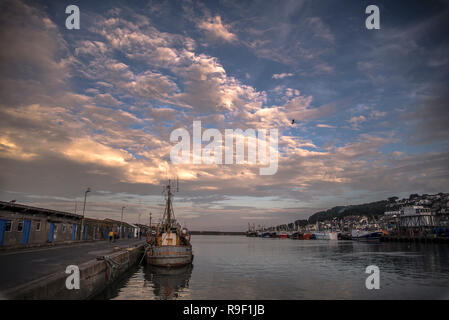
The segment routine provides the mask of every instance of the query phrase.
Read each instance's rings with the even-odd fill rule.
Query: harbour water
[[[199,235],[191,237],[195,255],[192,267],[169,271],[157,270],[148,266],[138,266],[119,282],[95,298],[99,299],[290,299],[449,299],[449,246],[444,244],[402,243],[362,243],[350,241],[301,240],[249,238],[242,236],[214,236]],[[368,265],[377,265],[380,270],[380,289],[368,290],[365,286],[366,278],[370,275],[364,272]]]

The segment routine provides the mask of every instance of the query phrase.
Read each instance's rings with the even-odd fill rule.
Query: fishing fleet
[[[346,240],[369,241],[380,241],[382,235],[386,233],[386,231],[382,230],[375,225],[367,225],[353,229],[350,233],[336,229],[326,230],[295,231],[277,230],[269,230],[262,227],[256,230],[255,226],[249,224],[246,234],[247,237],[277,238],[286,238],[302,240]]]

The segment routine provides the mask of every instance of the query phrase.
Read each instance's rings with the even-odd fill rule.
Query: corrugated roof
[[[6,210],[16,212],[21,212],[25,213],[30,212],[45,214],[50,215],[55,215],[68,217],[76,219],[82,219],[82,216],[80,215],[67,212],[48,209],[30,206],[21,204],[8,202],[0,201],[0,210]]]

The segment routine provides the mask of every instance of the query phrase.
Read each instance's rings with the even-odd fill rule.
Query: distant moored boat
[[[338,234],[337,232],[327,231],[320,231],[312,233],[314,234],[316,239],[319,240],[338,240]]]
[[[383,233],[380,231],[376,230],[372,231],[366,230],[362,230],[358,228],[359,229],[354,229],[351,234],[353,240],[364,241],[379,241]]]

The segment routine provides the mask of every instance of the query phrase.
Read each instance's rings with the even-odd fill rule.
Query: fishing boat
[[[303,240],[308,240],[315,239],[315,238],[314,234],[310,233],[307,233],[307,232],[303,234]]]
[[[340,232],[338,235],[338,240],[352,240],[352,236],[351,233],[347,232]]]
[[[164,189],[167,199],[164,214],[161,222],[157,228],[156,235],[150,239],[150,245],[146,253],[146,262],[150,265],[160,267],[182,267],[191,264],[193,259],[192,247],[190,241],[190,234],[187,228],[182,228],[180,224],[176,221],[172,204],[172,199],[173,195],[170,180],[168,184]]]
[[[313,233],[314,234],[316,239],[319,240],[338,240],[338,232],[328,231],[318,231]]]
[[[252,225],[248,223],[248,231],[246,232],[246,236],[249,237],[256,237],[258,236],[256,231],[255,229],[255,225]]]
[[[279,238],[285,239],[288,238],[288,233],[285,231],[279,231],[277,235],[278,235],[278,239]]]
[[[303,234],[298,231],[297,232],[293,232],[290,237],[292,239],[297,239],[295,240],[303,239]]]
[[[263,231],[261,237],[266,238],[270,238],[271,236],[271,235],[269,231]]]
[[[356,228],[358,229],[353,229],[351,234],[353,240],[362,241],[380,241],[380,239],[382,235],[382,231],[376,230],[364,230],[360,228]]]

